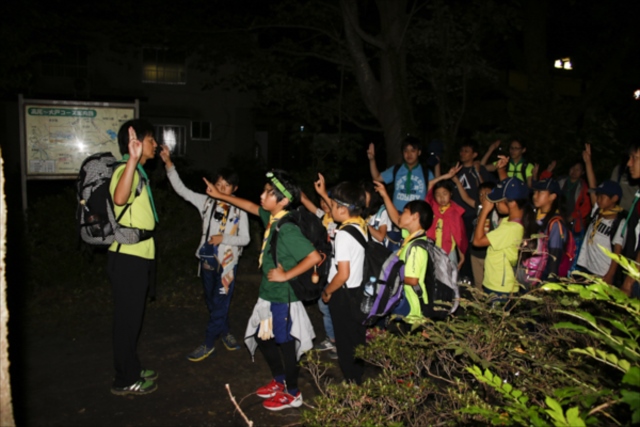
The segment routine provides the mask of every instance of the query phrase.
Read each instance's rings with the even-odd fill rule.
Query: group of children
[[[593,250],[599,243],[638,261],[638,244],[640,205],[637,201],[624,220],[617,220],[622,210],[618,204],[621,196],[618,183],[607,181],[596,187],[589,145],[583,155],[591,200],[585,201],[581,189],[572,184],[576,181],[571,173],[562,185],[551,177],[535,180],[535,166],[526,163],[521,155],[526,150],[520,141],[514,139],[509,146],[510,157],[500,156],[496,162],[486,165],[489,155],[477,162],[477,147],[471,142],[460,148],[460,163],[444,174],[430,172],[420,164],[421,146],[418,139],[407,137],[402,146],[404,163],[379,173],[373,143],[367,151],[373,182],[342,182],[328,190],[323,176],[319,174],[314,186],[320,201],[320,209],[307,197],[289,174],[278,169],[268,172],[259,204],[234,196],[239,180],[232,171],[221,171],[213,184],[205,179],[206,195],[193,192],[182,184],[165,146],[160,153],[174,190],[198,209],[203,220],[202,236],[197,253],[206,301],[210,316],[203,343],[186,357],[192,362],[202,361],[213,353],[215,341],[220,338],[228,351],[241,348],[229,330],[228,319],[229,302],[233,294],[238,259],[249,240],[247,213],[258,215],[265,228],[259,259],[262,276],[258,300],[250,317],[243,339],[252,355],[259,347],[271,370],[271,382],[257,389],[265,408],[274,411],[301,406],[302,396],[297,383],[300,356],[312,348],[316,337],[305,307],[292,290],[288,282],[320,262],[321,255],[293,223],[284,223],[278,230],[277,256],[271,253],[271,240],[279,220],[300,203],[320,218],[333,245],[328,281],[318,302],[327,338],[314,346],[337,358],[345,380],[361,384],[364,362],[355,358],[355,347],[365,343],[367,330],[358,314],[365,255],[365,244],[370,238],[394,250],[405,263],[403,299],[394,312],[408,319],[421,316],[420,307],[428,298],[424,281],[429,255],[426,250],[413,250],[407,260],[407,248],[414,239],[430,239],[445,251],[463,273],[467,267],[476,285],[500,300],[520,291],[515,267],[533,236],[542,234],[548,241],[549,258],[541,281],[560,271],[569,238],[583,231],[584,241],[575,268],[601,276],[609,283],[614,283],[615,265]],[[155,372],[141,369],[138,362],[133,369],[143,372],[132,386],[117,385],[111,390],[117,394],[145,394],[155,390]],[[631,146],[628,165],[632,178],[640,178],[640,145]],[[571,194],[569,215],[562,215],[562,202]],[[626,279],[621,287],[630,294],[637,285]],[[585,203],[594,205],[590,219],[583,217]],[[491,171],[498,172],[498,179],[491,179]],[[500,143],[494,143],[489,152],[498,149]],[[566,221],[578,214],[580,221]],[[126,199],[113,197],[117,205]],[[132,173],[127,165],[126,177]]]

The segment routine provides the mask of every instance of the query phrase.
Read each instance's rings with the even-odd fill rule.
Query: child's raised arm
[[[387,192],[384,184],[380,182],[374,181],[373,183],[376,191],[379,193],[383,200],[389,217],[394,224],[398,225],[399,221],[399,217],[400,215],[398,211],[391,200]]]
[[[259,215],[259,205],[256,204],[248,200],[229,195],[226,195],[218,191],[214,184],[210,183],[205,177],[203,179],[207,186],[206,193],[211,197],[215,199],[221,200],[228,203],[233,205],[247,212],[255,215]]]
[[[487,232],[485,229],[485,223],[490,213],[494,208],[494,203],[490,202],[489,200],[485,199],[482,205],[482,209],[479,215],[476,227],[474,233],[473,241],[473,245],[479,247],[487,247],[490,245],[490,241],[486,236]]]
[[[331,206],[330,199],[328,194],[326,190],[326,185],[324,177],[322,174],[318,173],[318,180],[314,182],[314,186],[317,193],[325,202],[329,206]]]
[[[383,182],[383,179],[377,167],[375,156],[375,147],[374,143],[370,143],[367,152],[367,156],[369,161],[370,171],[372,179],[376,181]]]
[[[588,184],[590,189],[596,188],[597,184],[596,179],[591,160],[591,149],[590,144],[587,143],[583,152],[583,159],[585,164],[585,168]],[[595,205],[597,197],[595,192],[589,192],[592,205]]]
[[[452,180],[456,186],[460,195],[460,196],[465,203],[470,206],[474,208],[476,207],[476,200],[475,200],[469,196],[466,190],[459,179],[458,179],[457,175],[452,176]]]
[[[492,172],[496,170],[496,166],[492,164],[487,164],[488,161],[491,155],[500,145],[501,142],[502,141],[498,140],[493,143],[490,146],[488,150],[482,158],[480,163],[485,167],[487,171]]]
[[[429,181],[428,186],[428,191],[430,191],[436,183],[443,180],[450,179],[455,176],[456,176],[459,171],[461,170],[462,166],[459,162],[454,166],[445,174],[439,176]]]
[[[509,161],[509,157],[500,155],[502,156],[498,156],[498,159],[496,164],[495,167],[498,172],[499,180],[503,180],[508,178],[508,173],[507,175],[506,167]]]
[[[303,205],[308,211],[309,211],[314,214],[318,211],[318,207],[309,199],[303,191],[300,192],[302,206]]]

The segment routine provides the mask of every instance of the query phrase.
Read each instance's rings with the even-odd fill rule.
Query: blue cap
[[[514,200],[527,199],[529,196],[529,189],[525,183],[517,178],[512,177],[504,180],[497,184],[497,185],[486,198],[491,202],[496,203],[505,200]]]
[[[603,194],[609,196],[609,197],[618,196],[618,203],[622,197],[622,191],[621,187],[617,182],[610,180],[606,180],[601,183],[598,187],[590,189],[589,192],[594,192],[597,194]]]
[[[559,184],[556,180],[549,178],[550,179],[545,179],[537,181],[533,183],[533,190],[544,191],[549,191],[550,193],[560,195],[561,193],[561,188]]]

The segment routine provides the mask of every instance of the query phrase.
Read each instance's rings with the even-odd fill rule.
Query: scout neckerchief
[[[436,240],[435,242],[438,247],[442,248],[443,226],[443,221],[444,223],[443,217],[440,217],[437,222],[436,225]],[[440,214],[444,214],[446,211],[450,206],[450,204],[449,204],[445,206],[439,206],[439,210]]]
[[[347,225],[354,224],[358,225],[365,236],[366,236],[368,232],[368,228],[366,223],[364,219],[360,216],[356,217],[350,218],[342,222],[342,224],[340,227],[341,230],[345,228]]]
[[[329,213],[325,213],[322,219],[322,223],[324,227],[328,229],[329,224],[333,222],[333,219]]]
[[[152,193],[150,188],[148,175],[146,173],[144,169],[140,163],[137,164],[137,169],[144,179],[146,183],[145,187],[146,187],[153,212],[156,223],[159,223],[158,215],[157,214]],[[124,163],[130,158],[129,154],[125,154],[122,159]]]
[[[408,172],[407,171],[405,186],[405,194],[411,194],[412,182],[412,169],[416,169],[419,165],[417,164],[412,168],[406,163],[404,164]]]
[[[548,213],[549,212],[543,212],[542,209],[539,209],[536,214],[536,219],[537,221],[541,221],[545,218]]]
[[[289,212],[286,210],[282,210],[275,215],[271,215],[269,221],[265,230],[264,235],[261,251],[259,257],[259,267],[263,266],[262,265],[263,256],[266,246],[266,244],[270,234],[271,228],[274,222],[285,216]]]
[[[589,244],[592,244],[599,225],[605,216],[616,215],[623,210],[621,206],[617,205],[612,208],[605,211],[601,208],[600,208],[588,240]],[[613,234],[617,230],[612,230]]]

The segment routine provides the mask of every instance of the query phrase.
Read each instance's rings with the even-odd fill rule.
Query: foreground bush
[[[492,305],[485,296],[470,289],[471,297],[461,302],[462,313],[443,322],[425,321],[408,334],[383,333],[357,352],[363,359],[378,368],[378,374],[360,386],[327,383],[323,376],[323,366],[312,356],[306,362],[321,391],[314,404],[316,409],[304,412],[303,421],[309,425],[524,425],[546,426],[629,425],[640,423],[640,301],[631,299],[618,290],[597,279],[587,284],[556,283],[547,285],[526,295],[513,298],[507,305]],[[630,266],[633,275],[639,273]]]

